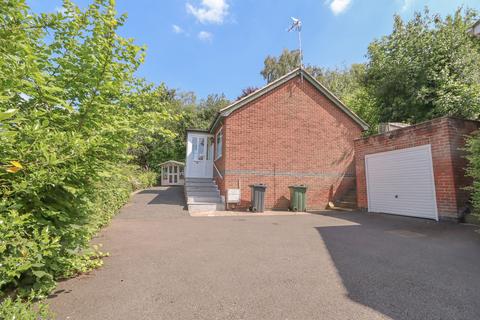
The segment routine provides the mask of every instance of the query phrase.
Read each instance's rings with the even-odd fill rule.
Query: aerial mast
[[[300,68],[303,68],[303,56],[302,47],[301,34],[302,24],[301,20],[297,18],[291,17],[292,21],[292,25],[290,27],[287,31],[289,32],[293,31],[297,31],[298,33],[299,48],[300,62]]]

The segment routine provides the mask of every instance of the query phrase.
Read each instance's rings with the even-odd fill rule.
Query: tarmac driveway
[[[379,214],[326,212],[318,215],[251,217],[219,217],[191,218],[183,209],[182,188],[154,188],[136,194],[132,200],[95,241],[101,243],[110,254],[103,267],[89,274],[60,283],[49,302],[59,319],[290,319],[480,319],[480,236],[473,227]]]

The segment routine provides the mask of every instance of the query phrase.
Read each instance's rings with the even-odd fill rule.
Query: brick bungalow
[[[259,183],[266,183],[265,207],[272,209],[288,209],[290,196],[288,186],[296,184],[308,185],[307,204],[308,209],[324,209],[330,201],[337,201],[355,185],[354,140],[360,138],[363,131],[368,128],[366,123],[350,110],[336,97],[313,77],[304,70],[299,68],[225,108],[219,112],[208,130],[188,130],[186,178],[213,178],[221,195],[229,202],[228,189],[240,190],[239,201],[229,207],[246,208],[250,205],[250,184]],[[191,187],[192,192],[199,191]]]
[[[394,131],[362,138],[362,132],[368,128],[366,124],[314,78],[302,69],[297,69],[242,99],[235,102],[219,112],[208,130],[188,130],[186,178],[186,196],[190,213],[196,208],[205,211],[229,208],[246,208],[250,206],[250,184],[266,183],[265,207],[272,209],[287,209],[290,202],[289,185],[302,184],[308,186],[307,209],[324,209],[329,205],[351,197],[358,208],[374,212],[389,213],[438,220],[460,220],[466,212],[470,195],[466,188],[473,182],[465,174],[466,161],[464,149],[466,137],[480,128],[480,122],[444,117],[407,127],[395,126]]]

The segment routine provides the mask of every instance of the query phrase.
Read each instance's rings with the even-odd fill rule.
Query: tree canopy
[[[413,123],[447,115],[478,120],[480,112],[480,40],[466,32],[478,18],[478,13],[471,9],[459,8],[456,12],[443,18],[438,15],[431,15],[427,8],[422,12],[417,12],[411,21],[405,21],[399,16],[394,16],[394,27],[392,33],[374,41],[369,45],[366,63],[337,68],[326,68],[319,66],[308,65],[304,68],[372,126],[370,132],[374,132],[378,122],[400,122]],[[264,67],[261,73],[267,82],[271,82],[298,67],[300,59],[298,51],[285,49],[278,58],[268,56],[265,60]]]
[[[404,22],[400,16],[396,16],[392,33],[371,43],[368,49],[367,86],[376,99],[380,121],[400,121],[413,123],[445,115],[457,116],[465,118],[477,119],[480,111],[480,41],[467,32],[477,17],[476,11],[459,9],[452,15],[448,15],[444,18],[431,14],[427,9],[422,13],[418,12],[412,20]]]

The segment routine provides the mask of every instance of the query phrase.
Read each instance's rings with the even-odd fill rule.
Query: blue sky
[[[235,99],[246,86],[264,86],[264,81],[260,74],[265,56],[280,54],[283,48],[295,49],[298,45],[296,34],[286,32],[291,16],[298,17],[303,21],[302,37],[305,63],[327,67],[341,66],[364,61],[368,44],[374,39],[389,33],[392,27],[393,16],[396,12],[406,19],[411,18],[415,10],[420,10],[427,4],[431,11],[443,15],[453,12],[460,5],[480,9],[480,0],[288,0],[117,0],[118,12],[128,14],[128,21],[120,33],[125,36],[135,38],[137,44],[147,46],[146,61],[137,74],[154,83],[166,83],[168,87],[195,92],[200,99],[211,93],[224,93],[231,99]],[[47,12],[57,10],[61,7],[61,0],[27,0],[35,12]],[[76,0],[77,5],[84,6],[91,2],[87,0]]]

